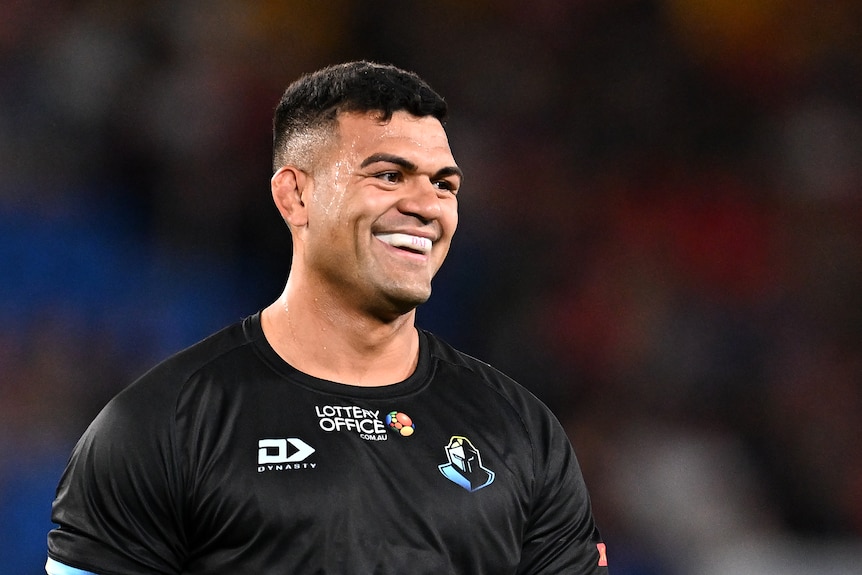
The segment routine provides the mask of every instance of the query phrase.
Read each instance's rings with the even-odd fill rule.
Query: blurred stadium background
[[[461,197],[461,229],[431,301],[420,310],[420,324],[508,372],[550,404],[570,431],[594,499],[615,575],[857,574],[862,555],[862,40],[862,3],[854,0],[546,0],[210,1],[10,0],[0,13],[0,574],[42,574],[53,490],[74,442],[107,399],[159,359],[264,306],[279,293],[288,269],[289,237],[269,200],[270,116],[282,89],[300,74],[337,61],[362,58],[398,64],[423,75],[451,103],[450,139],[467,178]]]

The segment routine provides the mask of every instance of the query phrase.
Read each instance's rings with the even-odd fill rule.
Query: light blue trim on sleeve
[[[50,558],[48,558],[45,567],[46,573],[49,575],[96,575],[94,573],[71,567]]]

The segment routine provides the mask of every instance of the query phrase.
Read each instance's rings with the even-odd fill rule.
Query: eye
[[[458,191],[458,185],[454,182],[450,180],[442,179],[433,182],[433,184],[437,189],[445,191],[450,192],[454,195],[456,195]]]
[[[374,178],[382,180],[388,183],[397,183],[402,180],[402,176],[400,172],[396,171],[386,171],[374,175]]]

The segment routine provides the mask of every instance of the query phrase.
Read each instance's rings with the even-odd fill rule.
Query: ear
[[[303,197],[307,198],[308,190],[311,184],[311,179],[305,172],[294,166],[284,166],[277,171],[271,179],[271,190],[274,202],[282,218],[291,228],[305,226],[307,222],[307,209]]]

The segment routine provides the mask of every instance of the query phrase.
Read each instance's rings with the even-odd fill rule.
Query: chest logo
[[[470,440],[462,436],[452,436],[445,450],[448,462],[437,467],[446,478],[470,492],[474,492],[489,485],[494,481],[495,473],[482,465],[481,456]]]
[[[386,414],[385,423],[390,429],[402,436],[407,437],[411,436],[415,430],[415,425],[412,419],[405,413],[394,410]]]
[[[387,439],[386,426],[380,418],[380,411],[361,408],[357,406],[325,405],[315,407],[315,413],[318,418],[320,428],[326,432],[346,432],[357,433],[363,440],[382,441]]]
[[[307,458],[315,452],[314,448],[298,438],[278,438],[276,439],[260,439],[258,443],[258,472],[315,468],[317,464],[305,462]]]

